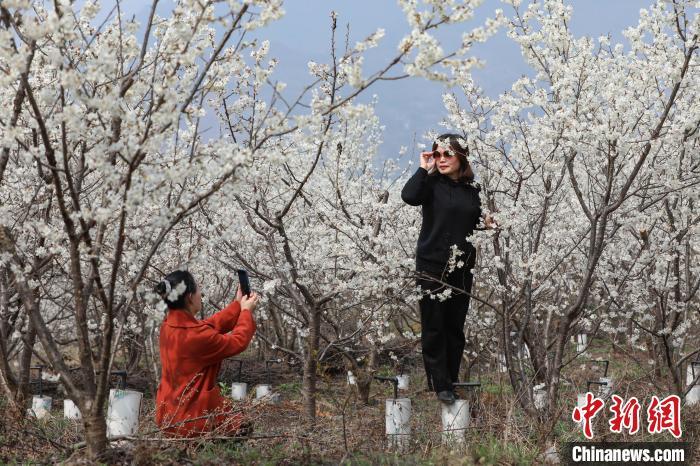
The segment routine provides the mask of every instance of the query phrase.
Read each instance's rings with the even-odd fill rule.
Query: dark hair
[[[157,284],[154,290],[163,300],[169,309],[183,309],[185,306],[185,297],[190,294],[195,293],[197,289],[196,283],[192,274],[185,270],[177,270],[167,275],[162,281]],[[179,285],[184,282],[186,291],[178,296],[177,300],[171,302],[168,298],[168,294]]]
[[[451,133],[446,133],[437,137],[432,146],[432,151],[435,151],[438,147],[438,141],[448,141],[451,148],[456,154],[460,165],[459,168],[459,172],[458,181],[463,182],[474,182],[474,173],[467,158],[469,155],[469,150],[465,143],[464,147],[460,141],[464,141],[463,137],[457,134]],[[436,170],[432,175],[440,174]]]

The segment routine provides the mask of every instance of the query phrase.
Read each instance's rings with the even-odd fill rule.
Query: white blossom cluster
[[[9,0],[0,2],[0,100],[6,112],[0,121],[0,315],[10,337],[4,358],[11,360],[36,343],[80,407],[98,410],[104,388],[94,376],[124,362],[125,354],[143,354],[153,383],[158,383],[158,329],[164,314],[163,304],[152,288],[170,271],[186,267],[205,292],[205,315],[223,307],[235,294],[235,268],[246,268],[264,297],[256,313],[261,325],[255,343],[306,358],[324,359],[344,350],[349,358],[362,359],[370,352],[417,336],[412,256],[419,225],[397,196],[400,172],[396,161],[376,162],[382,129],[370,105],[356,104],[355,95],[398,70],[443,81],[450,70],[470,68],[470,45],[493,34],[502,20],[500,14],[467,34],[457,53],[442,49],[434,34],[439,26],[470,20],[475,4],[456,2],[399,2],[412,28],[393,61],[373,72],[363,69],[364,53],[382,42],[383,28],[334,56],[334,63],[308,63],[312,83],[295,102],[284,94],[286,84],[273,81],[277,63],[266,40],[249,40],[249,33],[282,16],[282,0],[231,0],[225,3],[179,0],[136,21],[125,17],[116,2]],[[84,388],[73,384],[73,367],[80,367],[89,382]],[[321,342],[318,354],[306,343],[317,336]],[[175,285],[171,298],[185,291]]]
[[[682,357],[696,349],[700,274],[698,220],[700,96],[697,49],[700,18],[694,2],[658,2],[640,12],[639,24],[626,30],[624,44],[612,44],[608,38],[575,37],[568,27],[573,10],[560,0],[529,3],[522,11],[516,1],[508,35],[517,42],[535,75],[517,80],[509,91],[495,98],[486,98],[467,73],[460,78],[463,96],[451,94],[444,96],[447,129],[467,135],[475,169],[482,187],[482,208],[495,216],[500,229],[477,233],[473,240],[479,249],[475,290],[494,307],[476,304],[469,319],[487,353],[504,351],[503,331],[492,323],[507,314],[510,331],[505,344],[528,348],[532,357],[523,362],[544,384],[557,383],[559,371],[567,359],[569,337],[577,333],[633,344],[653,357],[656,363],[680,374]]]

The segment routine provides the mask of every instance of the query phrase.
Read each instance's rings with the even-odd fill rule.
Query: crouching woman
[[[256,326],[252,313],[260,299],[256,293],[244,298],[239,289],[235,298],[228,306],[207,319],[199,320],[195,317],[202,307],[202,290],[188,271],[177,270],[168,275],[156,286],[156,291],[164,300],[168,308],[168,313],[161,326],[160,337],[161,379],[156,398],[156,423],[166,433],[177,436],[199,436],[214,432],[218,435],[235,435],[242,432],[248,424],[240,413],[235,413],[231,402],[221,395],[217,382],[217,378],[223,360],[245,351],[255,332]]]

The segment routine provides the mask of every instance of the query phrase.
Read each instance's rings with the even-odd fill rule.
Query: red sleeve
[[[199,362],[205,365],[213,364],[221,361],[226,358],[233,356],[242,352],[247,348],[256,330],[256,325],[251,312],[247,308],[241,312],[239,311],[240,316],[232,332],[225,334],[218,333],[210,328],[206,327],[195,348],[193,348],[193,354]]]
[[[226,308],[203,320],[205,322],[211,325],[220,333],[227,333],[231,331],[238,321],[241,309],[239,301],[233,300]]]

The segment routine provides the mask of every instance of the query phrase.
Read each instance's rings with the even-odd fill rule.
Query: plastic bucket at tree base
[[[507,365],[506,362],[506,356],[503,354],[499,354],[498,359],[498,372],[503,373],[507,373],[508,371]]]
[[[409,386],[410,378],[408,374],[400,374],[402,375],[397,375],[398,387],[399,390],[408,390]]]
[[[586,394],[578,394],[577,397],[577,404],[576,406],[580,409],[584,409],[582,408],[586,405],[587,399]],[[579,424],[582,426],[584,421],[581,421]]]
[[[411,400],[407,398],[403,398],[395,399],[386,399],[386,410],[385,414],[386,432],[388,447],[400,451],[407,451],[410,442],[411,428],[410,424],[411,408]]]
[[[79,409],[75,403],[70,399],[64,399],[64,418],[69,419],[78,420],[82,418],[81,413]]]
[[[700,403],[700,383],[696,383],[692,385],[696,378],[696,377],[700,376],[700,362],[692,362],[688,364],[686,372],[686,383],[687,387],[692,386],[686,395],[685,400],[686,405],[691,406]]]
[[[239,382],[233,382],[231,389],[231,397],[235,400],[239,401],[245,399],[247,395],[247,383]]]
[[[260,384],[256,386],[256,399],[265,401],[272,404],[276,404],[280,403],[281,399],[281,395],[278,393],[273,393],[272,388],[270,368],[270,364],[278,364],[282,362],[282,359],[279,358],[275,359],[270,359],[265,361],[266,373],[266,384]]]
[[[533,387],[533,401],[536,409],[540,410],[544,409],[547,403],[547,394],[545,384],[540,384]]]
[[[50,412],[52,407],[52,398],[47,396],[37,396],[32,397],[32,408],[29,410],[31,415],[32,415],[38,419],[42,419],[46,417],[50,416]]]
[[[260,400],[264,399],[272,404],[278,404],[281,400],[281,396],[277,393],[272,393],[272,388],[270,384],[261,384],[256,386],[256,399]]]
[[[232,399],[240,401],[246,398],[247,394],[247,383],[239,382],[233,382],[231,389],[231,395]],[[242,368],[245,361],[243,360],[234,360],[235,363],[238,363],[238,367],[237,376],[236,380],[241,380]]]
[[[268,384],[262,384],[256,386],[256,399],[260,399],[266,396],[271,393],[271,386]]]
[[[578,353],[584,353],[588,345],[588,335],[584,334],[580,334],[576,335],[576,352]]]
[[[544,455],[544,463],[550,465],[555,465],[561,463],[556,445],[552,444],[545,450]]]
[[[600,381],[599,392],[599,396],[604,399],[608,399],[613,393],[613,379],[609,377],[602,377],[598,380]]]
[[[107,437],[126,436],[133,435],[137,431],[139,423],[139,415],[143,394],[137,391],[122,389],[111,389],[109,395],[109,401],[107,419]]]
[[[442,425],[443,429],[442,434],[442,440],[443,444],[448,445],[454,443],[464,443],[466,431],[470,423],[470,404],[468,400],[457,399],[453,404],[449,405],[442,403],[441,413]]]
[[[52,405],[52,398],[47,396],[43,396],[43,373],[44,365],[30,366],[30,374],[32,370],[39,372],[35,381],[30,381],[30,383],[36,383],[38,387],[38,395],[34,395],[32,399],[32,407],[27,410],[27,414],[36,418],[41,419],[50,416]]]

